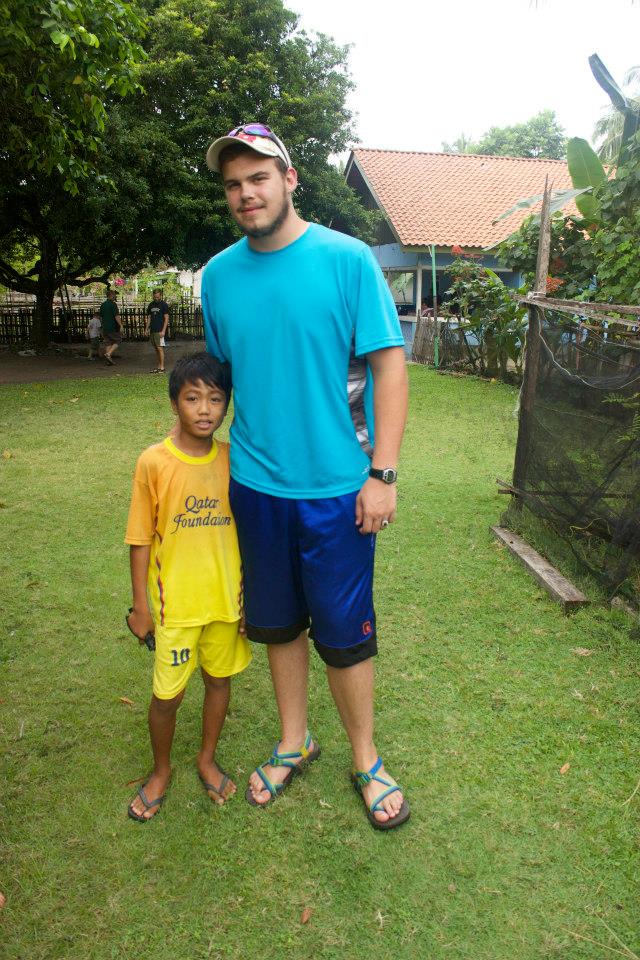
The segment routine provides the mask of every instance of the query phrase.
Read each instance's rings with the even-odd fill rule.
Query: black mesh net
[[[640,603],[640,333],[631,329],[623,335],[571,322],[566,315],[545,311],[537,383],[528,450],[528,464],[522,499],[526,508],[545,520],[567,542],[580,562],[601,582],[610,595],[621,594],[636,604]],[[507,513],[506,523],[515,520],[513,504]]]

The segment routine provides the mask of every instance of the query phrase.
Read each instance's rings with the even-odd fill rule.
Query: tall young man
[[[153,301],[147,305],[146,314],[145,335],[149,337],[156,353],[157,365],[153,373],[165,373],[164,352],[164,343],[169,321],[169,307],[162,297],[162,291],[159,287],[153,290]]]
[[[203,274],[202,299],[208,350],[232,365],[235,417],[231,430],[231,498],[243,559],[247,635],[253,641],[266,643],[281,726],[281,739],[270,757],[252,773],[246,795],[250,804],[262,806],[276,798],[321,751],[307,729],[308,629],[327,670],[329,685],[351,745],[354,785],[364,800],[369,820],[377,829],[391,829],[409,818],[408,803],[378,756],[373,737],[374,656],[377,650],[372,588],[375,535],[395,519],[397,462],[406,415],[407,382],[401,333],[392,297],[369,249],[357,240],[300,219],[291,201],[298,179],[284,144],[263,124],[247,124],[214,141],[207,154],[208,166],[222,175],[229,210],[246,237],[210,260]]]

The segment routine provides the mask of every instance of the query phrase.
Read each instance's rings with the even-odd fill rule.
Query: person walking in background
[[[153,290],[153,300],[147,307],[146,313],[147,317],[145,331],[145,335],[149,336],[156,353],[157,365],[152,373],[165,373],[164,354],[165,338],[169,321],[169,306],[162,298],[162,291],[159,287]]]
[[[211,144],[207,156],[208,167],[221,174],[229,210],[245,237],[210,260],[203,273],[202,300],[207,348],[216,358],[231,362],[235,411],[231,432],[231,506],[236,520],[243,565],[246,624],[248,639],[266,644],[281,727],[281,739],[250,777],[245,799],[254,807],[271,803],[321,752],[306,723],[309,658],[308,627],[327,672],[330,689],[351,745],[353,781],[373,828],[389,831],[409,819],[409,807],[398,784],[386,770],[374,744],[374,656],[378,650],[372,590],[376,534],[394,521],[396,510],[396,468],[407,408],[407,379],[401,330],[393,299],[370,249],[361,241],[300,218],[291,201],[298,177],[285,146],[268,127],[258,123],[239,126]]]
[[[113,290],[109,290],[107,294],[107,298],[101,305],[99,311],[102,324],[103,337],[105,346],[104,353],[104,358],[108,365],[114,365],[113,354],[117,349],[122,339],[122,329],[120,313],[117,303],[117,293]]]
[[[100,352],[101,319],[99,313],[94,313],[90,319],[86,329],[86,336],[89,341],[89,349],[87,359],[91,360],[100,358]]]

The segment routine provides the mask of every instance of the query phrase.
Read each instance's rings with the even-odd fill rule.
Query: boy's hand
[[[149,633],[154,634],[155,629],[155,625],[149,609],[144,610],[140,610],[133,608],[126,617],[127,624],[130,630],[138,639],[140,644],[144,644]]]
[[[246,619],[245,615],[244,610],[242,610],[239,625],[238,630],[241,635],[246,635]]]

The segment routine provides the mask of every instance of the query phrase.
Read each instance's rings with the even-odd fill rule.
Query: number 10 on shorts
[[[191,652],[189,648],[183,648],[179,651],[175,649],[171,649],[172,661],[171,666],[175,667],[179,666],[188,662],[190,658],[190,652]]]

